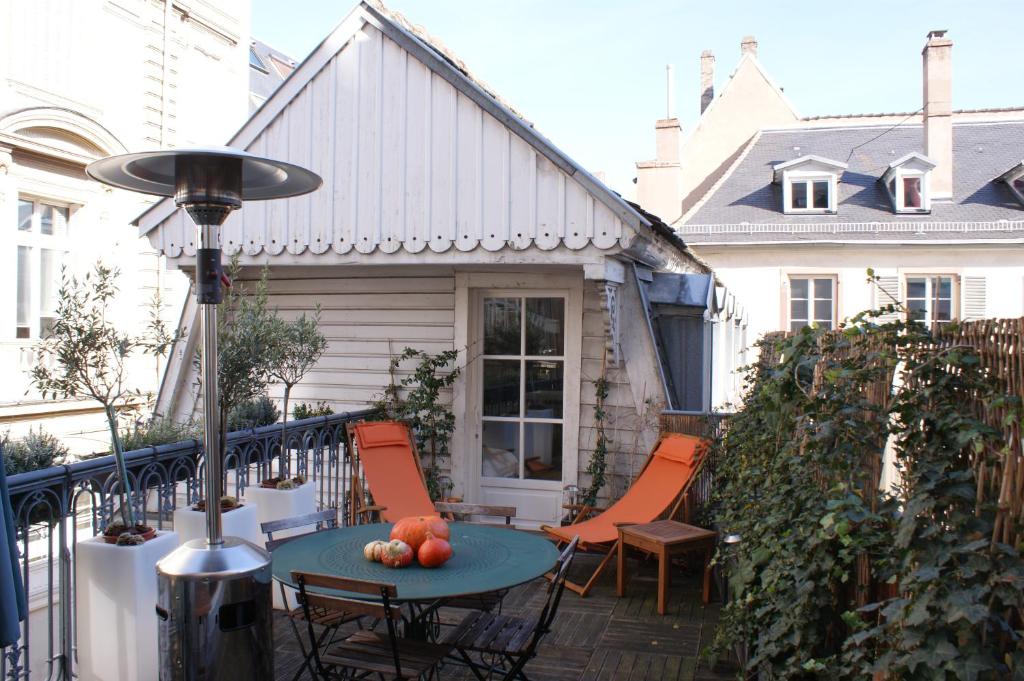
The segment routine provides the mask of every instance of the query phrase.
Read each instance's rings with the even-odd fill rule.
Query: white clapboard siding
[[[316,305],[320,306],[320,328],[327,338],[328,346],[323,356],[292,393],[292,403],[326,401],[337,412],[369,407],[389,383],[389,361],[408,346],[434,354],[454,347],[454,277],[449,274],[398,276],[392,271],[385,276],[361,276],[270,279],[268,305],[286,319],[294,319],[303,313],[312,314]],[[181,370],[192,373],[182,384],[188,386],[196,384],[194,363],[182,362]],[[282,386],[271,386],[270,396],[278,400],[284,395]],[[408,372],[404,366],[397,376],[399,380]],[[194,404],[191,411],[198,417],[199,404]]]
[[[879,275],[873,286],[874,301],[873,305],[874,309],[879,309],[888,305],[895,304],[900,301],[899,277],[896,275]],[[878,316],[878,321],[883,323],[894,321],[898,318],[898,313],[893,312]]]
[[[985,319],[987,315],[986,311],[987,281],[985,276],[964,276],[962,280],[962,319],[966,321]]]
[[[322,187],[313,194],[270,202],[249,202],[225,224],[223,240],[226,253],[328,255],[332,252],[421,252],[426,248],[435,251],[540,247],[546,251],[563,246],[576,251],[591,245],[610,250],[626,240],[621,214],[612,210],[605,195],[596,201],[593,186],[583,184],[488,111],[377,28],[367,23],[331,58],[245,146],[250,152],[312,168],[325,180]],[[178,210],[147,234],[155,246],[171,259],[195,256],[194,229]]]

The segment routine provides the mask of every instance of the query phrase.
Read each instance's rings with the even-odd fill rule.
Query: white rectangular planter
[[[258,512],[255,504],[247,503],[241,507],[234,509],[222,514],[222,535],[242,538],[262,548],[266,544],[259,531],[257,516]],[[178,534],[180,543],[183,544],[193,539],[206,538],[206,516],[204,511],[195,511],[188,507],[176,509],[173,515],[174,530]]]
[[[258,509],[258,519],[260,524],[266,522],[310,514],[316,511],[315,484],[310,479],[302,485],[292,490],[282,490],[262,488],[256,485],[245,488],[245,497],[247,504],[252,501]],[[283,538],[312,531],[313,527],[302,527],[273,533],[275,539]],[[275,585],[273,592],[275,609],[287,609],[282,599],[280,589]],[[296,603],[292,595],[294,590],[289,589],[288,608],[295,607]]]
[[[157,584],[156,563],[179,546],[176,532],[159,532],[156,537],[139,546],[124,547],[105,543],[101,536],[80,541],[76,547],[77,595],[78,678],[82,681],[151,681],[157,678],[159,665],[158,624],[155,608],[157,601]]]

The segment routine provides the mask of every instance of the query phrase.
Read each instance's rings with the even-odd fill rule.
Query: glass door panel
[[[565,297],[524,296],[520,297],[484,297],[483,302],[482,440],[481,457],[481,476],[491,478],[561,481],[562,476],[562,438],[564,405]]]

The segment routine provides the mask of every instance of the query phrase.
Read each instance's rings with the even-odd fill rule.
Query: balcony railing
[[[78,539],[98,535],[113,515],[117,491],[114,457],[107,455],[80,462],[10,476],[9,483],[21,558],[21,568],[32,611],[17,645],[3,649],[0,658],[0,680],[72,679],[75,673],[75,558]],[[338,508],[340,523],[349,523],[347,499],[351,468],[345,444],[345,423],[365,418],[372,411],[360,411],[289,422],[285,434],[287,456],[281,457],[281,424],[230,433],[225,458],[228,490],[241,497],[246,487],[272,475],[303,475],[314,484],[320,508]],[[129,500],[138,516],[157,529],[169,528],[174,509],[198,501],[205,473],[201,441],[189,440],[125,453],[133,492]]]

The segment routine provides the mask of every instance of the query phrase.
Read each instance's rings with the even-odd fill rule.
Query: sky
[[[819,3],[793,0],[618,0],[390,0],[385,3],[440,40],[466,63],[471,72],[516,108],[559,148],[592,172],[604,171],[609,186],[632,198],[636,161],[654,157],[654,121],[666,115],[666,64],[674,64],[676,112],[686,136],[699,116],[699,55],[708,48],[716,55],[716,90],[721,90],[739,59],[741,38],[754,34],[759,44],[758,59],[801,115],[915,111],[922,106],[921,53],[929,29],[946,29],[953,42],[954,108],[1024,107],[1024,68],[1019,47],[1024,8],[1022,0],[867,0]],[[252,35],[301,62],[355,5],[351,0],[252,0]]]

